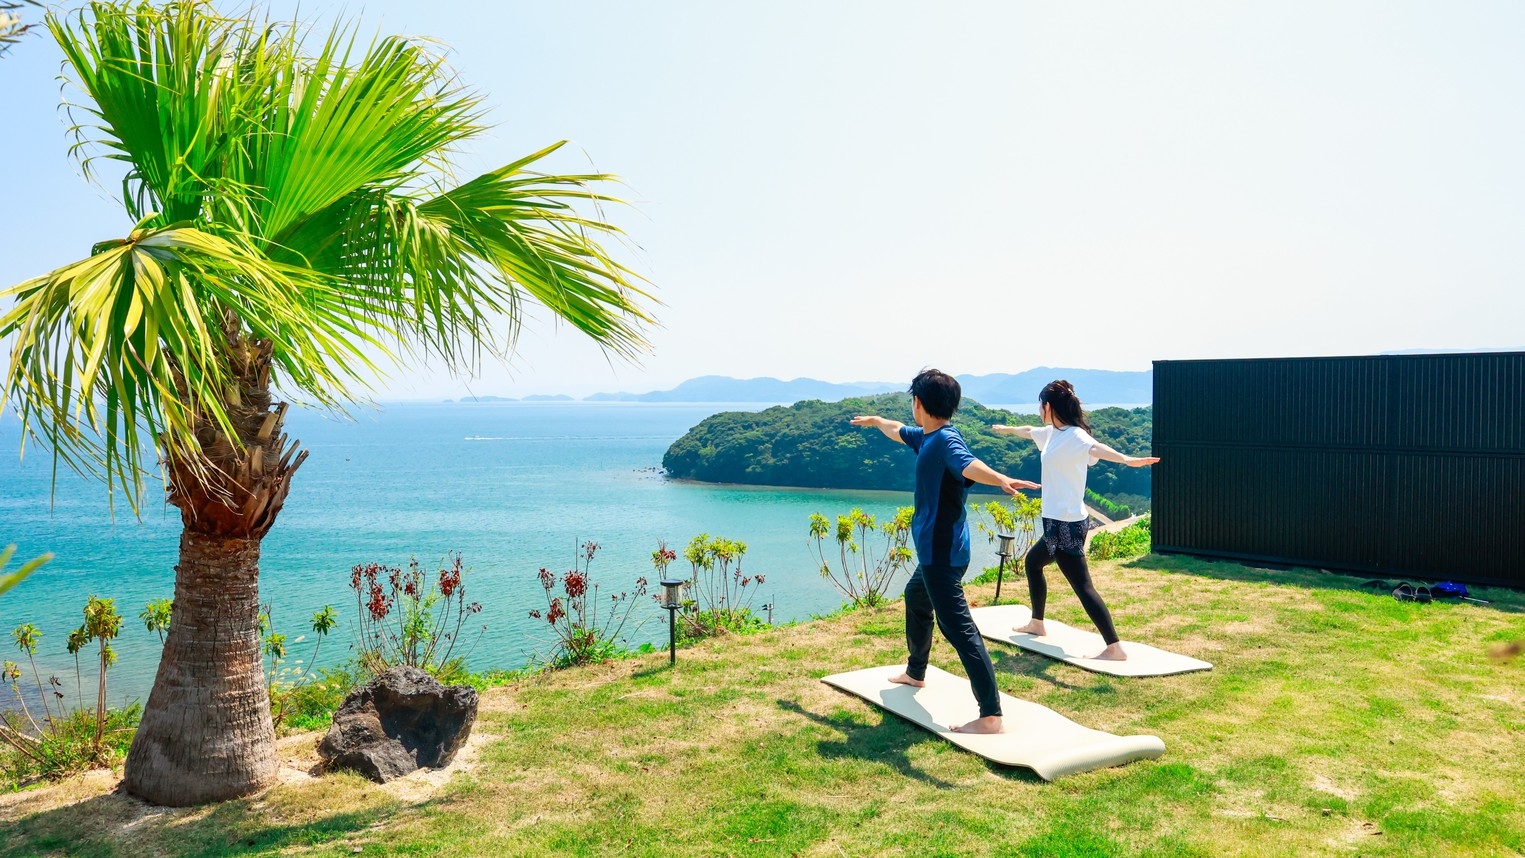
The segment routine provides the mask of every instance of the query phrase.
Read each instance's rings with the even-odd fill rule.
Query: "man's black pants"
[[[962,587],[962,578],[968,566],[936,566],[918,565],[907,584],[905,592],[908,657],[907,674],[918,681],[925,678],[932,640],[934,622],[958,653],[979,705],[980,716],[1001,715],[999,696],[992,662],[972,618]]]

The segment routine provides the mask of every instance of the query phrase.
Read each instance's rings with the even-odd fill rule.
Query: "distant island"
[[[684,382],[670,390],[641,393],[600,393],[585,397],[584,401],[757,403],[768,402],[831,401],[906,390],[907,382],[867,382],[833,383],[810,378],[783,380],[769,377],[741,379],[719,376],[702,376]],[[1038,391],[1050,381],[1060,377],[1072,381],[1085,401],[1101,403],[1143,404],[1152,402],[1153,386],[1152,371],[1124,371],[1039,367],[1019,374],[958,375],[965,396],[983,402],[1006,404],[1036,402]]]
[[[910,398],[905,392],[852,398],[833,403],[814,400],[752,412],[725,412],[708,417],[671,445],[662,460],[669,477],[716,483],[872,490],[910,490],[914,482],[914,457],[881,433],[851,426],[848,419],[869,412],[909,422]],[[991,424],[1039,425],[1038,417],[988,408],[966,397],[953,421],[977,455],[994,468],[1015,477],[1037,481],[1040,477],[1039,453],[1031,441],[991,433]],[[1102,505],[1120,514],[1147,510],[1151,492],[1149,470],[1101,462],[1090,469],[1089,487],[1108,502]],[[1131,409],[1103,408],[1090,414],[1096,438],[1129,455],[1147,454],[1152,436],[1152,407]]]

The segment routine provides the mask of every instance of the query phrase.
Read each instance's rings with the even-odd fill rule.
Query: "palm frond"
[[[62,463],[113,482],[136,504],[150,449],[204,469],[217,467],[196,453],[213,440],[240,448],[229,417],[248,378],[338,409],[380,372],[365,356],[425,352],[458,371],[475,370],[483,353],[504,356],[514,347],[526,300],[539,303],[614,354],[631,358],[646,348],[642,329],[653,322],[643,280],[603,248],[622,233],[602,216],[608,175],[546,175],[531,169],[562,143],[449,189],[451,152],[481,129],[479,98],[459,86],[443,59],[416,41],[385,37],[361,48],[346,25],[332,27],[315,53],[305,49],[301,27],[219,15],[208,0],[173,0],[161,6],[127,0],[95,0],[76,14],[46,18],[67,59],[66,75],[83,95],[72,105],[74,152],[87,172],[96,157],[127,163],[122,199],[136,224],[128,238],[100,243],[90,256],[1,293],[16,303],[0,320],[0,336],[15,339],[1,394]],[[245,353],[253,343],[268,357],[256,362]]]
[[[137,509],[145,463],[155,440],[171,455],[195,463],[202,427],[209,423],[222,437],[234,437],[227,403],[238,401],[231,369],[246,357],[232,353],[223,327],[231,322],[274,344],[277,364],[294,384],[337,406],[365,370],[375,371],[362,346],[379,342],[352,322],[348,303],[335,297],[334,285],[315,271],[276,264],[238,242],[186,224],[136,231],[125,241],[104,243],[95,255],[0,293],[15,304],[0,320],[0,338],[15,337],[4,391],[31,436],[43,440],[66,465],[82,473],[106,473]]]
[[[648,348],[641,329],[655,321],[641,305],[655,300],[640,284],[643,280],[604,249],[600,239],[622,236],[622,230],[599,217],[584,216],[577,206],[621,202],[590,188],[617,180],[611,175],[545,175],[525,169],[564,145],[564,141],[470,181],[419,205],[419,215],[447,226],[465,251],[491,268],[501,292],[512,293],[514,302],[520,289],[604,347],[630,358]]]

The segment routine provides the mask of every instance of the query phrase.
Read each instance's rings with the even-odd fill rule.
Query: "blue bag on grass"
[[[1465,585],[1460,583],[1449,581],[1444,581],[1436,584],[1431,587],[1431,591],[1435,597],[1452,598],[1464,598],[1468,596],[1468,591]]]

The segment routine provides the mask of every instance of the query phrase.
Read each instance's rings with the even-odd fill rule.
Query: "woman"
[[[1032,620],[1014,631],[1041,636],[1045,634],[1044,615],[1047,591],[1044,566],[1056,560],[1107,646],[1095,659],[1123,661],[1127,658],[1114,627],[1108,609],[1096,591],[1090,577],[1084,552],[1088,515],[1084,505],[1087,468],[1100,459],[1138,468],[1159,462],[1158,457],[1131,457],[1120,453],[1093,438],[1082,405],[1069,381],[1057,380],[1045,386],[1040,395],[1041,427],[995,425],[991,429],[998,434],[1012,434],[1035,441],[1041,451],[1043,534],[1024,559],[1031,597]]]

